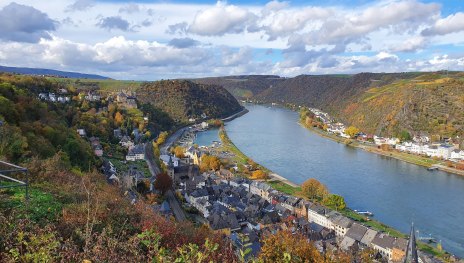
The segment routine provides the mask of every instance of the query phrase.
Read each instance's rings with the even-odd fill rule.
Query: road
[[[145,158],[149,168],[150,172],[153,175],[151,176],[156,176],[156,175],[161,173],[161,171],[159,167],[157,165],[155,161],[155,155],[154,157],[153,147],[151,142],[147,142],[146,144],[145,142]]]
[[[167,200],[172,210],[177,221],[180,222],[187,220],[186,216],[172,190],[169,190],[166,194]],[[156,164],[151,142],[147,142],[145,145],[145,159],[148,165],[151,175],[155,176],[161,172],[160,168]],[[167,150],[170,146],[182,133],[184,129],[182,129],[175,133],[167,139],[165,144],[162,146],[160,150],[163,154],[167,153]]]
[[[185,127],[178,130],[173,134],[166,139],[165,143],[161,146],[160,150],[160,154],[165,155],[163,154],[168,154],[168,150],[171,146],[188,128],[189,127]]]
[[[167,200],[174,214],[177,221],[179,222],[186,221],[187,219],[183,209],[181,207],[179,203],[172,190],[170,190],[166,192],[166,194]]]

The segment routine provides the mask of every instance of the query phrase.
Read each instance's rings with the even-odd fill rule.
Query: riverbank
[[[390,151],[386,151],[378,148],[374,145],[369,145],[365,144],[353,139],[349,139],[343,138],[334,134],[328,133],[318,128],[307,127],[301,123],[298,124],[313,132],[321,136],[346,145],[349,146],[361,149],[368,152],[392,158],[409,163],[421,166],[426,168],[435,167],[439,170],[458,175],[464,176],[464,171],[442,165],[441,166],[441,161],[435,160],[431,158],[404,152],[400,152],[395,150]]]

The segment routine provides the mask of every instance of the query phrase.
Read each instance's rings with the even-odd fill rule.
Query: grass
[[[138,89],[143,82],[139,81],[122,80],[104,79],[79,79],[80,83],[96,83],[101,91],[108,92],[114,92],[122,90],[129,90],[134,91]],[[65,82],[70,84],[74,84],[78,79],[70,78],[59,78],[51,77],[47,79],[57,82]]]
[[[274,180],[275,181],[268,181],[267,183],[274,188],[274,189],[289,195],[298,195],[299,192],[301,192],[301,187],[295,187],[287,184],[283,182]]]
[[[25,188],[19,188],[14,188],[0,189],[0,211],[3,213],[10,210],[14,210],[16,212],[15,216],[19,218],[24,218],[28,217],[35,222],[39,222],[45,220],[55,220],[61,211],[63,204],[56,200],[54,196],[35,188],[29,187],[29,202],[26,202]],[[8,184],[2,183],[3,186]]]

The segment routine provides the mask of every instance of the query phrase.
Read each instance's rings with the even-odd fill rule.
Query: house
[[[194,174],[194,175],[190,177],[183,182],[184,190],[187,192],[191,192],[197,189],[198,188],[202,188],[206,186],[206,176],[205,176],[198,174]]]
[[[380,137],[379,137],[375,135],[374,138],[374,142],[377,146],[378,145],[388,144],[388,138]]]
[[[129,136],[123,136],[120,141],[119,144],[124,147],[130,150],[134,147],[134,143]]]
[[[396,239],[384,233],[378,233],[371,243],[371,246],[375,251],[380,253],[384,259],[392,260],[392,254],[395,240]]]
[[[376,236],[377,236],[378,232],[372,229],[368,228],[365,233],[360,242],[360,243],[369,247],[371,246],[371,243]]]
[[[94,92],[89,91],[85,96],[85,100],[95,102],[95,101],[99,101],[101,98],[102,97],[98,94]]]
[[[326,217],[326,213],[330,211],[330,210],[318,204],[311,204],[308,208],[308,220],[309,222],[313,222],[329,229],[333,229],[332,222]]]
[[[295,213],[295,209],[298,205],[298,204],[301,200],[301,198],[299,198],[292,196],[288,196],[285,201],[280,204],[283,206],[290,211],[291,211],[292,214]]]
[[[113,132],[113,136],[116,138],[121,139],[122,137],[122,133],[121,129],[117,128],[119,129],[114,129]]]
[[[99,138],[95,137],[91,137],[90,139],[89,137],[89,140],[91,144],[91,146],[96,146],[100,145],[100,143]]]
[[[250,192],[254,194],[258,195],[263,198],[266,199],[268,198],[269,192],[268,190],[272,188],[267,184],[262,182],[257,181],[253,181],[250,185]]]
[[[80,137],[85,137],[86,136],[86,132],[85,129],[77,129],[77,133],[78,133]]]
[[[337,236],[342,237],[346,234],[348,230],[351,226],[353,222],[354,221],[334,211],[330,211],[327,215],[332,224],[332,228]]]
[[[362,244],[361,240],[367,232],[368,228],[362,225],[357,223],[353,223],[352,225],[346,233],[346,234],[343,238],[341,244],[342,249],[347,250],[351,249],[353,245],[355,245],[356,244],[359,248],[359,244]]]
[[[160,155],[160,158],[167,167],[171,161],[173,166],[174,167],[178,167],[180,159],[174,156],[168,155]]]
[[[183,185],[183,183],[193,177],[200,174],[199,167],[195,165],[180,165],[177,167],[172,166],[174,165],[168,165],[168,175],[172,177],[174,187],[179,188]]]
[[[438,150],[438,146],[434,145],[430,145],[432,146],[425,147],[425,152],[424,152],[427,156],[432,157],[439,157]]]
[[[126,156],[126,160],[129,161],[144,160],[145,158],[145,151],[144,146],[143,144],[139,144],[130,149],[127,155]]]
[[[126,108],[132,109],[136,109],[137,107],[137,101],[135,97],[129,96],[128,96],[125,103],[122,105]]]
[[[451,152],[450,159],[459,160],[464,160],[464,150],[463,150],[456,149]]]
[[[94,148],[94,152],[96,156],[100,157],[103,156],[103,149],[101,145],[96,145]]]
[[[454,146],[446,144],[441,144],[443,145],[438,146],[438,156],[443,159],[447,160],[450,159],[451,155],[455,148]]]
[[[295,214],[299,217],[303,217],[307,219],[308,215],[308,207],[312,204],[308,201],[304,200],[300,200],[300,201],[297,206],[296,206],[294,210]]]
[[[116,101],[120,103],[125,103],[127,99],[127,95],[123,92],[119,92],[116,97]]]

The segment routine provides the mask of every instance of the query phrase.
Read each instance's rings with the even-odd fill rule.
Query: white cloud
[[[230,33],[238,33],[245,32],[246,28],[251,25],[256,17],[255,15],[246,9],[236,6],[227,4],[219,1],[215,6],[198,12],[188,30],[191,33],[207,36],[218,36]]]
[[[354,42],[367,37],[369,33],[382,29],[387,28],[394,31],[409,32],[415,31],[417,27],[429,21],[440,12],[440,6],[434,3],[426,4],[419,2],[411,0],[407,1],[393,1],[373,6],[359,12],[348,13],[341,17],[334,17],[324,22],[319,30],[314,31],[304,34],[304,40],[307,45],[347,43]]]
[[[246,46],[241,48],[240,48],[238,52],[234,52],[228,48],[223,48],[223,52],[222,63],[225,66],[237,66],[243,64],[247,64],[252,58],[252,50],[250,47]]]
[[[266,16],[262,20],[260,28],[264,30],[267,35],[269,36],[269,40],[274,40],[279,37],[285,37],[296,32],[305,28],[308,24],[310,22],[327,19],[333,14],[332,10],[326,8],[314,7],[305,7],[307,8],[285,10],[279,9],[270,9],[273,10],[269,12],[265,12]]]
[[[464,31],[464,13],[460,12],[453,14],[445,18],[437,20],[433,26],[422,31],[422,35],[427,36],[439,35],[443,35]]]
[[[395,45],[390,47],[390,50],[394,52],[415,52],[421,49],[425,48],[425,47],[428,43],[427,39],[423,37],[419,36],[415,36],[408,39],[403,42],[395,44]]]

